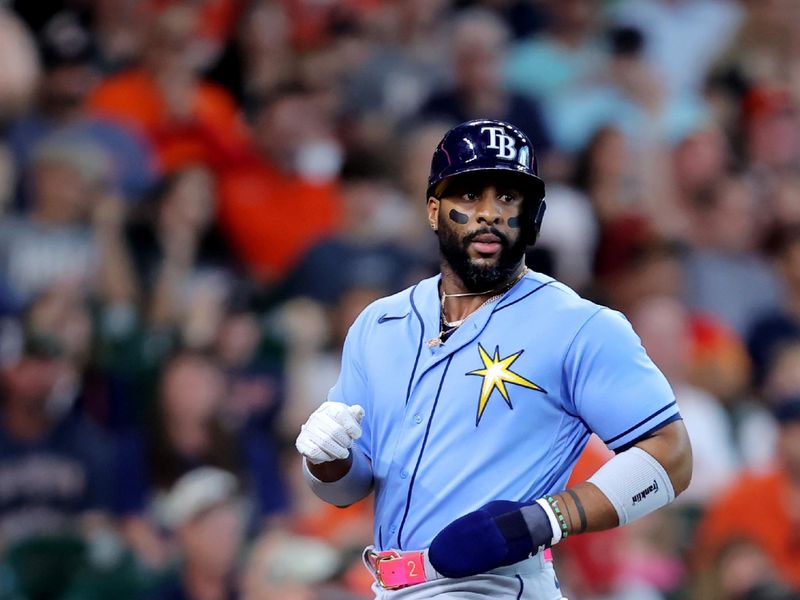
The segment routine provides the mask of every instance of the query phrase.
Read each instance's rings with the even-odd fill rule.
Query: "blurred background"
[[[432,150],[445,129],[471,117],[511,120],[532,137],[547,190],[548,209],[541,240],[528,256],[530,267],[557,277],[583,295],[624,312],[673,386],[694,445],[694,482],[672,507],[625,528],[568,540],[555,550],[563,591],[572,600],[774,600],[800,597],[800,1],[784,0],[2,0],[0,21],[0,600],[189,599],[308,600],[368,598],[371,580],[358,556],[371,537],[370,501],[342,510],[323,505],[304,487],[293,442],[300,425],[322,401],[338,373],[341,343],[352,320],[367,303],[437,271],[437,243],[426,224],[424,195]],[[584,479],[609,456],[594,439],[576,468],[574,481]]]

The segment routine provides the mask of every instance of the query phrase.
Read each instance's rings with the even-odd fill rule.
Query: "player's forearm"
[[[304,458],[304,474],[306,480],[316,495],[323,500],[331,504],[342,507],[347,506],[364,498],[371,492],[373,484],[373,475],[371,463],[364,453],[354,447],[348,458],[314,465]]]
[[[691,452],[685,428],[680,420],[662,428],[649,438],[614,457],[585,482],[554,496],[546,496],[533,503],[500,500],[490,502],[450,523],[432,541],[428,554],[432,565],[439,573],[449,577],[465,577],[523,560],[532,552],[558,543],[566,537],[584,532],[607,529],[636,520],[668,504],[688,485],[691,474]]]
[[[570,535],[613,528],[621,524],[618,509],[612,502],[594,483],[584,482],[554,496],[568,526],[568,531]],[[671,497],[675,497],[688,487],[692,470],[692,453],[684,425],[681,421],[677,421],[656,432],[650,437],[636,444],[635,447],[645,452],[659,463],[668,477],[672,490]],[[657,494],[658,489],[648,493],[650,479],[647,478],[641,492],[643,497],[651,494]]]
[[[567,523],[569,535],[576,535],[581,533],[604,530],[618,526],[619,520],[616,510],[607,497],[595,486],[587,482],[583,482],[553,497],[560,509]]]

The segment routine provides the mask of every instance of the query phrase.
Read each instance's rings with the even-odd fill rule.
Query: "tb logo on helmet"
[[[515,140],[512,136],[506,134],[504,129],[500,127],[487,126],[480,129],[481,133],[489,131],[490,137],[490,142],[486,147],[490,149],[498,150],[496,157],[509,160],[514,160],[517,155]]]

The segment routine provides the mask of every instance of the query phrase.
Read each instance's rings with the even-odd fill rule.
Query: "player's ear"
[[[438,216],[440,204],[440,200],[433,196],[428,198],[427,208],[428,216],[429,223],[433,231],[438,231]]]

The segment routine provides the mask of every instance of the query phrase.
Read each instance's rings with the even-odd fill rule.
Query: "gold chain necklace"
[[[523,278],[529,270],[526,266],[514,280],[495,290],[491,290],[484,292],[471,292],[447,294],[445,291],[441,291],[440,312],[440,331],[438,336],[427,341],[426,344],[429,348],[437,347],[443,344],[443,336],[452,332],[460,326],[471,316],[476,313],[486,305],[499,299]],[[492,293],[496,292],[468,315],[458,321],[450,322],[445,319],[445,301],[449,298],[470,297],[479,296]]]

